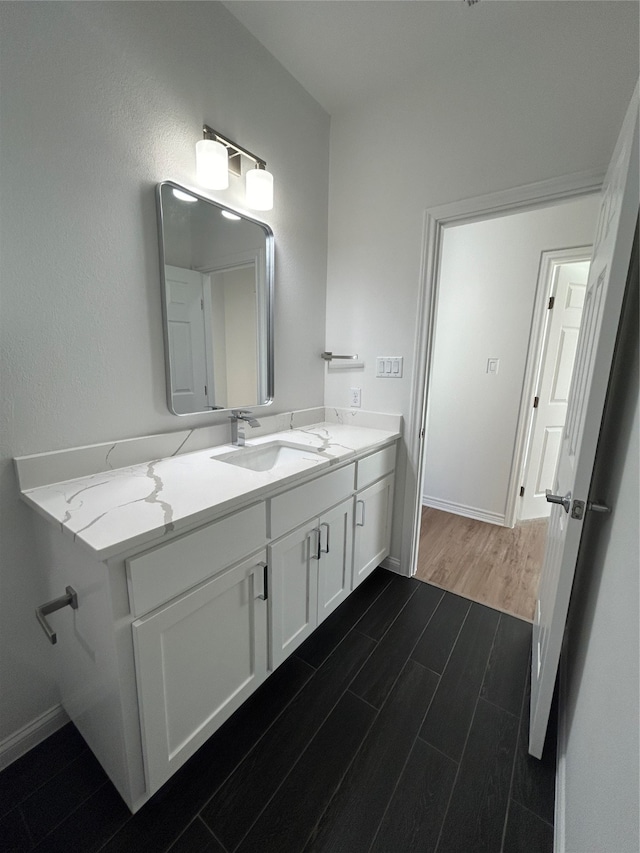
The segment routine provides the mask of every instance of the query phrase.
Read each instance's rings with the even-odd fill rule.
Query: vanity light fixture
[[[196,172],[198,182],[207,189],[226,189],[229,184],[228,149],[220,142],[206,137],[196,143]]]
[[[242,157],[251,160],[255,165],[246,172],[246,203],[248,207],[258,210],[271,210],[273,206],[273,175],[266,170],[266,162],[222,135],[205,124],[203,130],[203,139],[196,143],[196,169],[198,182],[210,189],[224,189],[228,187],[229,181],[228,176],[229,172],[238,176],[242,176]]]
[[[260,163],[256,162],[256,167],[246,172],[246,202],[249,207],[256,210],[269,210],[273,208],[273,176],[270,172],[266,171],[265,166]]]

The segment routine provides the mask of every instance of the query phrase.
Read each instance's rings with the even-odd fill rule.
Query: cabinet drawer
[[[138,616],[153,609],[262,547],[266,541],[266,508],[263,502],[226,517],[127,561],[127,577],[133,615]]]
[[[394,442],[394,444],[363,458],[357,462],[356,487],[357,490],[361,489],[383,476],[393,471],[395,466],[396,446]]]
[[[339,503],[353,492],[354,482],[354,465],[351,464],[291,490],[272,499],[270,510],[270,537],[275,539],[292,530],[309,519],[320,514],[326,509]]]

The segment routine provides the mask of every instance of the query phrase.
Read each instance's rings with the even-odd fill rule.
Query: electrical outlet
[[[350,407],[361,407],[361,388],[350,388]]]

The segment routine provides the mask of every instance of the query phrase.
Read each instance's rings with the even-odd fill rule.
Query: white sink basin
[[[281,441],[276,441],[255,446],[248,446],[226,453],[210,457],[213,459],[256,471],[261,472],[267,471],[300,461],[317,459],[318,455],[316,449]]]

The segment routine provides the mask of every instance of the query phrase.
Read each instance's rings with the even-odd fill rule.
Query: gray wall
[[[566,734],[560,741],[560,754],[564,764],[564,788],[558,792],[565,807],[561,850],[571,853],[636,853],[640,849],[639,716],[639,635],[640,565],[638,522],[640,517],[639,494],[639,467],[638,269],[637,252],[631,287],[597,458],[592,494],[613,508],[611,518],[588,514],[570,613],[567,652],[567,693],[562,713]]]
[[[31,511],[19,502],[11,460],[14,456],[220,422],[221,416],[173,417],[166,408],[154,186],[164,178],[195,186],[195,148],[204,121],[264,158],[275,175],[275,209],[264,216],[276,237],[276,396],[272,412],[323,405],[323,365],[317,354],[324,349],[327,222],[329,116],[222,6],[214,3],[86,2],[0,3],[2,102],[1,186],[2,390],[0,397],[0,538],[2,545],[0,635],[0,741],[55,704],[58,698],[49,674],[53,652],[33,617],[33,608],[46,597],[41,580],[43,569],[32,546]],[[234,178],[230,190],[212,195],[226,205],[242,207],[241,181]]]
[[[439,75],[429,80],[414,75],[400,90],[361,100],[357,108],[332,115],[327,298],[327,350],[356,353],[366,362],[364,372],[340,371],[327,376],[326,405],[349,406],[349,387],[361,385],[363,409],[398,412],[407,418],[410,412],[417,302],[421,272],[423,215],[431,207],[579,171],[606,168],[638,76],[638,4],[623,2],[564,3],[563,26],[553,26],[553,3],[504,3],[489,3],[504,8],[511,17],[521,8],[525,25],[502,41],[497,31],[495,50],[480,52],[477,48],[443,53]],[[375,378],[376,355],[404,356],[404,376],[400,381]],[[392,553],[400,557],[403,454],[396,484]],[[528,19],[528,6],[549,7],[549,15],[538,15],[534,27]]]

